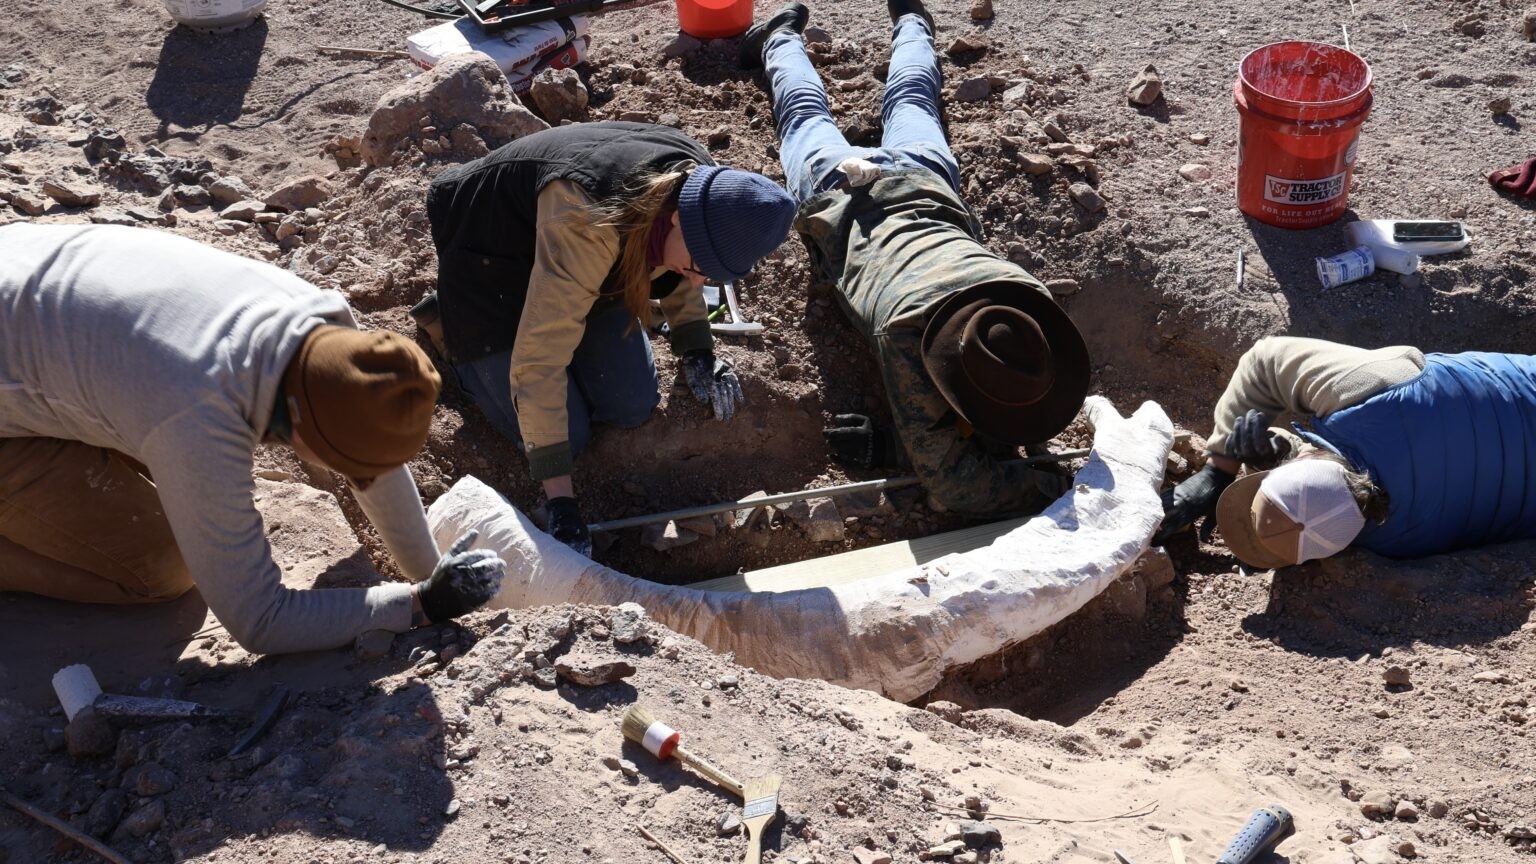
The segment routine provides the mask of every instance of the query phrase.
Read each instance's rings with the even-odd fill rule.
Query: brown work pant
[[[166,601],[180,596],[193,584],[165,516],[155,488],[143,466],[120,453],[74,441],[46,438],[0,438],[0,591],[20,591],[72,601],[120,604]]]

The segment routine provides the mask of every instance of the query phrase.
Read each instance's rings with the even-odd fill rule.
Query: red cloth
[[[1529,198],[1536,198],[1536,156],[1524,162],[1504,170],[1492,172],[1489,176],[1489,181],[1497,190]]]

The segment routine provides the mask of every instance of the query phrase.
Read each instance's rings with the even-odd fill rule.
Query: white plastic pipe
[[[76,664],[59,669],[52,678],[52,685],[68,720],[72,721],[77,713],[85,706],[93,704],[103,692],[90,668],[84,664]]]
[[[1130,568],[1147,546],[1163,515],[1158,490],[1173,437],[1172,424],[1158,404],[1147,402],[1129,418],[1122,418],[1104,398],[1091,396],[1084,408],[1095,431],[1094,448],[1073,489],[1039,515],[985,547],[848,584],[784,592],[707,592],[633,578],[592,561],[549,536],[477,478],[465,477],[430,507],[429,522],[441,549],[472,527],[481,532],[475,547],[496,550],[508,564],[507,576],[492,608],[520,608],[565,603],[611,605],[632,601],[641,604],[654,619],[721,652],[734,651],[738,662],[773,676],[816,678],[910,702],[934,688],[948,670],[991,655],[1032,636],[1074,613]]]

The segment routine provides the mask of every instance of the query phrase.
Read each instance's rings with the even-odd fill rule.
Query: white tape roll
[[[52,678],[53,687],[67,718],[71,721],[80,709],[93,703],[102,691],[91,670],[84,663],[61,668]]]

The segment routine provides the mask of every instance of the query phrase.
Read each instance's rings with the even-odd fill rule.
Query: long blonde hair
[[[594,205],[595,224],[616,229],[620,239],[619,253],[615,269],[616,285],[626,307],[642,324],[648,326],[650,321],[651,280],[650,275],[652,268],[648,259],[650,237],[653,223],[665,210],[675,210],[678,196],[692,166],[688,164],[680,169],[664,172],[644,172],[627,183],[624,191]]]

